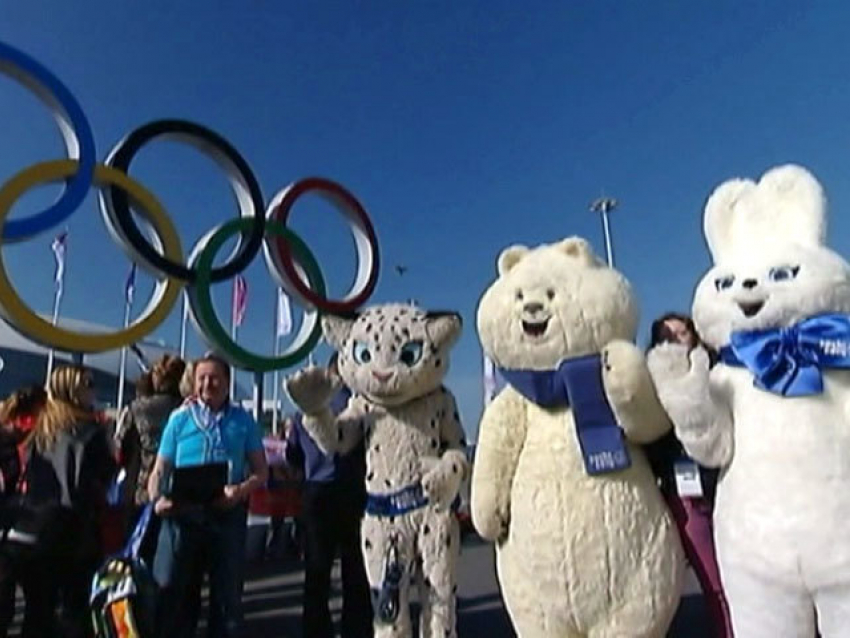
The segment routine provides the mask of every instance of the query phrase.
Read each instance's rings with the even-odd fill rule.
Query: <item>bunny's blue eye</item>
[[[419,340],[406,343],[402,348],[399,357],[400,361],[408,367],[412,367],[421,360],[423,352],[423,342]]]
[[[362,365],[367,364],[373,359],[367,345],[364,343],[359,341],[355,341],[353,347],[353,357],[356,363]]]
[[[721,291],[729,289],[734,284],[735,278],[732,274],[727,276],[721,277],[716,278],[714,283],[717,291]]]
[[[770,281],[779,282],[795,279],[799,271],[801,266],[782,266],[780,267],[775,267],[770,269],[769,274]]]

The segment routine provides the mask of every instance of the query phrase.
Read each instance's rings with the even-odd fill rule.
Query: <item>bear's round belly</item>
[[[499,549],[500,579],[509,608],[539,609],[539,613],[556,615],[551,622],[581,629],[592,626],[618,604],[651,591],[661,599],[677,598],[681,568],[681,551],[676,533],[641,450],[631,447],[632,465],[627,471],[605,476],[590,477],[584,471],[578,446],[564,436],[537,437],[530,432],[519,461],[512,486],[509,537]]]

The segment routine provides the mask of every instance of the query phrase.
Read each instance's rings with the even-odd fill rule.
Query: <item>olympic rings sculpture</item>
[[[71,331],[45,320],[23,301],[11,282],[0,249],[0,316],[22,335],[45,346],[71,352],[92,353],[120,348],[138,341],[158,327],[171,312],[185,285],[191,318],[202,338],[236,367],[262,372],[289,367],[304,359],[320,338],[319,314],[352,312],[369,298],[376,286],[379,268],[378,241],[371,221],[359,201],[339,184],[323,178],[302,178],[277,193],[266,207],[259,184],[247,162],[229,142],[215,132],[194,122],[174,119],[156,120],[134,130],[111,149],[103,163],[97,162],[93,132],[80,106],[66,86],[41,64],[19,50],[0,42],[0,74],[13,78],[37,96],[50,109],[62,134],[69,158],[38,163],[19,172],[0,187],[0,225],[3,244],[28,240],[61,224],[76,211],[93,185],[99,189],[99,208],[110,235],[134,263],[157,279],[153,293],[143,313],[125,329],[107,333],[84,333]],[[226,173],[239,210],[239,217],[214,227],[192,247],[186,260],[175,226],[155,196],[128,174],[132,160],[141,148],[155,139],[171,139],[186,143],[214,160]],[[262,248],[271,277],[305,310],[298,334],[280,356],[268,357],[252,353],[235,344],[216,316],[209,285],[229,279],[243,271]],[[358,267],[352,286],[343,299],[328,299],[322,272],[308,246],[285,224],[295,202],[308,191],[322,196],[345,216],[355,240]],[[65,187],[59,198],[47,208],[23,219],[6,220],[15,202],[35,185],[64,181]],[[224,242],[236,234],[236,245],[224,264],[214,268],[213,261]],[[151,243],[135,222],[133,212],[142,216],[152,230],[156,240]]]

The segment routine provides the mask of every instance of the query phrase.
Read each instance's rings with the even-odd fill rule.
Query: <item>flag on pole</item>
[[[65,265],[65,258],[68,232],[66,230],[56,236],[51,245],[52,250],[56,261],[55,280],[55,285],[57,294],[61,294],[63,289]]]
[[[65,264],[68,231],[65,230],[54,238],[51,247],[56,263],[56,267],[54,279],[55,285],[52,319],[52,325],[57,325],[60,307],[63,291]],[[54,349],[51,347],[48,354],[47,369],[45,383],[49,382],[54,367],[55,353]]]
[[[485,406],[491,402],[497,393],[497,383],[495,367],[493,362],[486,354],[484,357],[484,371],[483,376],[484,396]]]
[[[129,344],[130,351],[133,353],[138,365],[142,372],[149,372],[150,364],[146,356],[137,343]]]
[[[134,262],[132,265],[125,284],[125,301],[128,306],[132,305],[134,300],[137,266]]]
[[[291,333],[293,326],[289,297],[282,288],[278,288],[278,320],[276,333],[278,337],[285,336]]]
[[[242,275],[237,275],[234,281],[233,289],[232,312],[232,324],[235,328],[242,325],[247,305],[247,283]]]

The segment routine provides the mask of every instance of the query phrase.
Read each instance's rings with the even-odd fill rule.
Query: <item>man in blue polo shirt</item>
[[[193,636],[202,575],[208,573],[210,581],[210,597],[208,631],[209,638],[227,638],[237,635],[241,624],[241,600],[247,508],[246,501],[252,491],[266,482],[268,471],[258,425],[244,409],[230,402],[228,395],[230,369],[227,363],[215,355],[207,355],[194,363],[194,397],[171,415],[165,427],[156,461],[147,487],[157,514],[163,519],[154,565],[154,575],[163,591],[159,627],[162,637]],[[219,498],[211,505],[176,505],[168,496],[168,479],[172,469],[222,462],[228,464],[228,482]]]

